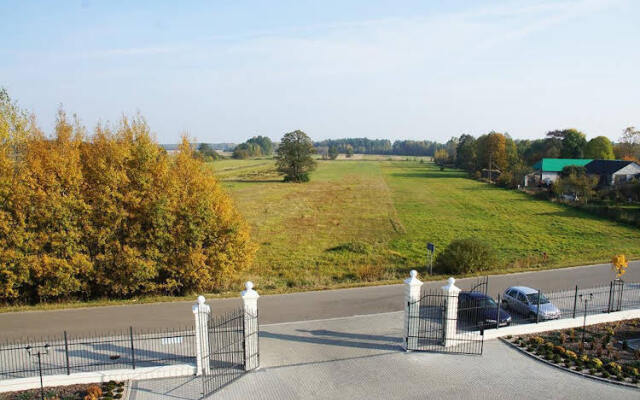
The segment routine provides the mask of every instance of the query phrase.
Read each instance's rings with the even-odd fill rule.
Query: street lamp
[[[593,298],[593,293],[589,293],[587,297],[587,295],[580,294],[579,297],[580,301],[584,304],[583,323],[582,337],[581,339],[582,349],[584,352],[584,343],[586,327],[586,322],[587,308],[588,302],[592,300]]]
[[[41,400],[44,400],[44,395],[43,378],[42,369],[41,356],[49,354],[49,345],[45,344],[42,350],[38,348],[37,350],[33,348],[29,345],[25,348],[30,357],[37,357],[38,361],[38,368],[40,380],[41,396]]]

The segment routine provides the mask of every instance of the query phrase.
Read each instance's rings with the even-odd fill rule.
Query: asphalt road
[[[192,302],[182,302],[113,306],[63,310],[21,312],[0,314],[0,341],[60,334],[65,330],[76,335],[87,333],[105,333],[127,329],[130,325],[137,329],[170,329],[184,327],[193,323]],[[394,285],[262,296],[259,301],[260,324],[268,324],[340,317],[398,311],[403,310],[404,298],[403,285]],[[494,295],[512,285],[524,285],[545,290],[557,290],[574,288],[576,284],[582,287],[591,287],[608,284],[612,278],[610,263],[597,265],[493,276],[489,278],[489,294]],[[215,314],[231,310],[241,305],[240,297],[229,299],[214,299],[208,302]],[[630,262],[625,280],[629,282],[640,282],[640,261]],[[458,287],[467,288],[472,285],[476,278],[457,280]],[[435,289],[444,285],[443,281],[425,283],[424,287]]]

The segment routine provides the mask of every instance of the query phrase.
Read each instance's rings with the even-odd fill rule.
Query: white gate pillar
[[[404,337],[403,346],[406,351],[410,350],[417,349],[418,345],[418,336],[420,305],[421,287],[423,283],[417,277],[417,270],[410,270],[410,277],[404,281],[405,285],[405,300],[404,329]]]
[[[444,342],[444,346],[447,347],[453,346],[457,344],[456,338],[457,332],[458,299],[458,294],[462,290],[455,286],[455,279],[451,276],[448,280],[448,284],[442,287],[443,292],[446,297],[443,322]]]
[[[198,296],[197,303],[192,306],[192,311],[194,315],[195,323],[196,366],[196,375],[200,375],[204,373],[207,376],[210,372],[210,364],[209,360],[210,354],[208,328],[208,323],[211,310],[209,305],[205,304],[205,300],[204,296]]]
[[[249,281],[245,284],[246,291],[245,289],[241,294],[244,310],[244,334],[245,368],[246,371],[255,369],[259,367],[259,351],[258,342],[259,338],[258,315],[258,310],[257,301],[259,297],[258,293],[253,288],[253,283]]]

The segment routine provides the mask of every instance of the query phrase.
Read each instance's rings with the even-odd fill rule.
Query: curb
[[[530,357],[536,360],[563,371],[581,376],[587,378],[605,383],[621,386],[638,390],[640,390],[640,385],[630,383],[611,380],[597,376],[570,369],[560,365],[551,362],[543,358],[529,352],[512,343],[507,339],[500,337],[498,339],[512,348],[516,349],[517,351]]]

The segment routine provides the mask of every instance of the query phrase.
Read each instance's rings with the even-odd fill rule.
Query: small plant
[[[562,355],[566,355],[566,349],[564,347],[557,345],[559,346],[554,346],[554,352],[557,354]]]
[[[590,367],[589,372],[591,375],[595,375],[597,371],[596,369],[592,368],[591,369]]]
[[[566,350],[565,352],[565,356],[570,359],[572,360],[576,360],[578,358],[576,353],[570,350]]]
[[[602,373],[602,377],[605,378],[609,378],[610,376],[610,374],[605,370],[603,370]]]
[[[530,338],[530,343],[539,345],[544,343],[544,339],[542,337],[538,336],[535,336]]]
[[[102,397],[103,392],[101,388],[97,385],[90,385],[87,389],[87,395],[94,396],[92,397],[99,398],[101,395]]]
[[[553,359],[554,363],[559,364],[562,362],[562,358],[559,354],[555,354],[553,357]]]
[[[615,374],[617,375],[622,373],[622,368],[618,363],[614,362],[609,362],[606,367],[607,370],[613,374]]]
[[[552,360],[554,358],[554,354],[551,352],[547,352],[545,355],[545,359],[548,360]]]
[[[596,369],[598,370],[602,368],[603,364],[601,360],[598,358],[592,358],[590,361],[592,366]]]
[[[546,350],[549,351],[553,351],[554,349],[554,344],[551,342],[546,342],[545,345]]]

